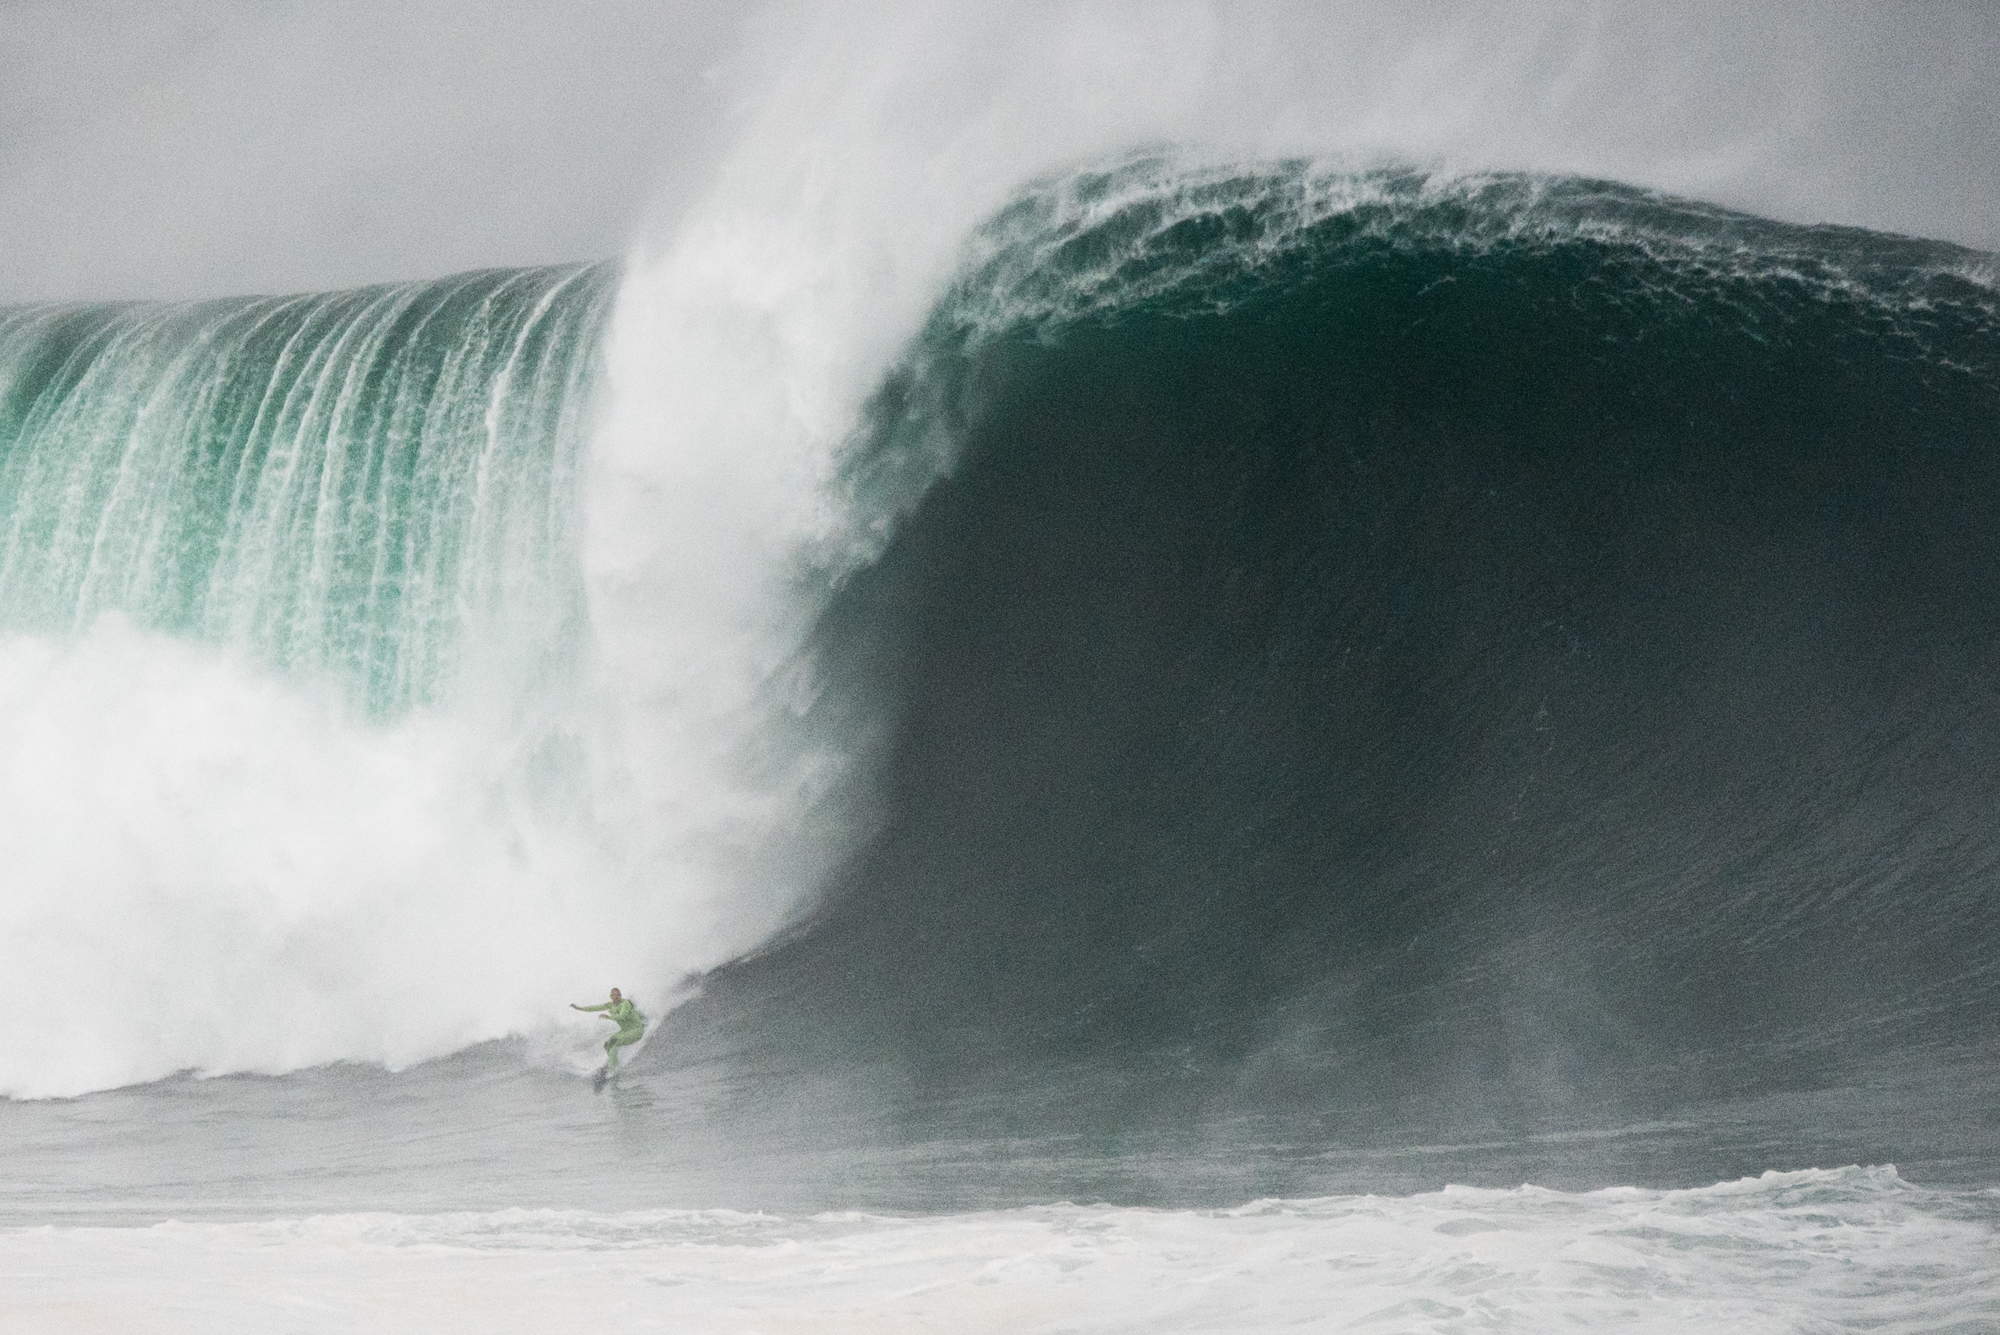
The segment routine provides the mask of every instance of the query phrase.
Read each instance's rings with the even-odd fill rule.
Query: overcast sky
[[[217,3],[212,0],[0,0],[0,298],[197,294],[332,287],[473,268],[617,256],[655,193],[699,175],[703,154],[714,154],[719,109],[703,73],[732,37],[734,6],[663,0],[559,2]]]
[[[786,5],[758,10],[704,0],[397,0],[0,0],[0,301],[296,290],[438,275],[468,268],[614,257],[700,199],[746,123],[763,135],[841,133],[834,96],[854,66],[906,66],[893,112],[941,143],[970,116],[1020,118],[1021,163],[1099,151],[1116,139],[1214,138],[1258,151],[1333,149],[1615,175],[1801,221],[1836,221],[2000,246],[2000,2],[1883,3],[1628,4],[1197,0],[1091,3]],[[1080,118],[1073,144],[1052,105]],[[880,131],[880,106],[851,132]]]

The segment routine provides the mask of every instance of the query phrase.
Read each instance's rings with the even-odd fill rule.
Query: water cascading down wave
[[[733,650],[636,668],[591,634],[593,568],[611,604],[645,572],[585,550],[584,455],[607,417],[597,393],[619,271],[604,265],[473,273],[445,280],[302,297],[19,308],[0,313],[0,803],[0,856],[10,886],[0,901],[0,1095],[63,1096],[180,1072],[281,1071],[340,1059],[402,1065],[510,1033],[544,1033],[551,1009],[620,979],[650,1005],[676,980],[745,948],[792,910],[805,882],[772,865],[770,829],[825,795],[835,758],[756,730],[786,651],[741,604],[775,595],[769,570],[710,587],[701,629]],[[646,559],[678,563],[693,538],[668,532]]]
[[[230,646],[249,659],[290,674],[318,676],[379,718],[456,696],[471,641],[498,633],[560,655],[583,614],[576,559],[575,478],[591,360],[610,276],[600,270],[476,274],[447,282],[316,296],[181,306],[108,306],[12,312],[0,330],[4,387],[6,531],[0,590],[10,632],[72,633],[115,611],[141,627]]]

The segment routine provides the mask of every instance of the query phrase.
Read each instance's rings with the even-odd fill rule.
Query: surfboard
[[[616,1075],[630,1067],[639,1054],[648,1045],[651,1035],[650,1030],[635,1043],[618,1049],[621,1061],[617,1068],[612,1068],[607,1065],[598,1067],[592,1076],[593,1091],[601,1092]]]

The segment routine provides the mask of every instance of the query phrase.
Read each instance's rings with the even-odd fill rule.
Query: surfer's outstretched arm
[[[603,1012],[608,1010],[613,1003],[608,1002],[600,1004],[587,1006],[571,1003],[571,1009],[587,1012]]]

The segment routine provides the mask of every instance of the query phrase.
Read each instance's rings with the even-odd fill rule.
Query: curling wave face
[[[1606,1113],[1860,1078],[1905,1062],[1978,1063],[2000,995],[2000,912],[1991,821],[2000,714],[1992,688],[2000,573],[2000,362],[1992,257],[1919,240],[1773,223],[1600,181],[1325,171],[1310,163],[1222,168],[1144,157],[1034,186],[977,235],[960,279],[875,402],[874,436],[849,467],[852,486],[893,486],[906,458],[955,460],[877,564],[853,580],[822,623],[826,659],[890,685],[898,712],[882,829],[807,932],[725,978],[696,1010],[736,1042],[900,1070],[915,1101],[1096,1083],[1109,1107],[1308,1112],[1348,1127]]]

